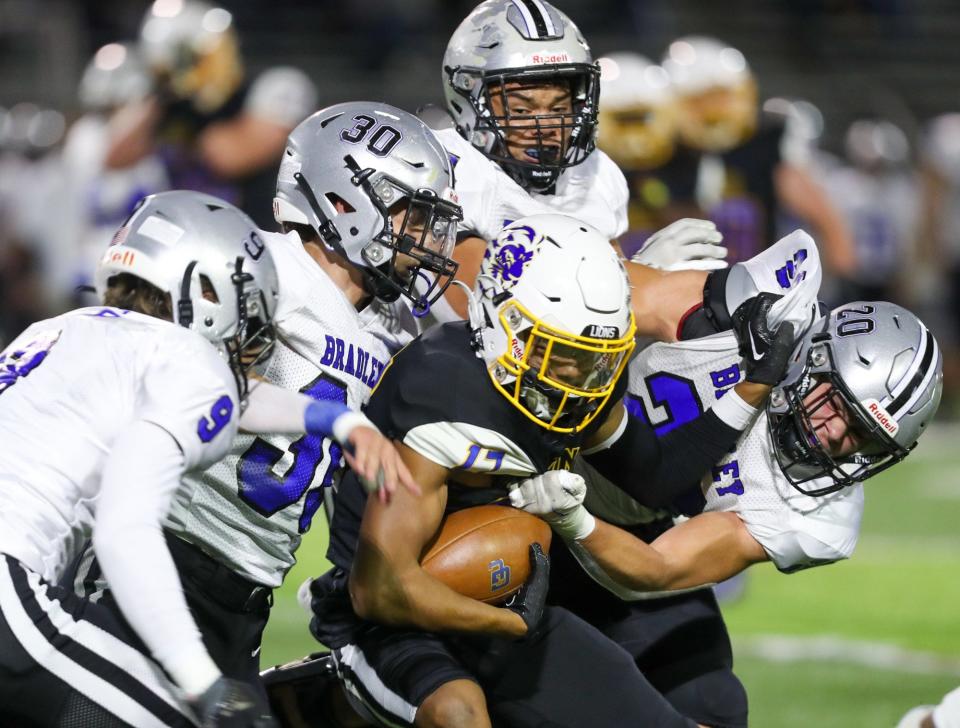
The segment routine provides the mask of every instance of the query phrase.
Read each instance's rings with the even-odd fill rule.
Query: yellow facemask
[[[631,313],[628,332],[610,332],[619,338],[602,338],[602,331],[599,336],[578,335],[563,331],[537,319],[517,301],[511,299],[499,310],[499,322],[506,332],[507,348],[488,370],[494,385],[508,400],[530,420],[553,432],[572,433],[580,431],[593,420],[610,397],[635,345],[636,327]]]
[[[604,109],[600,109],[598,145],[619,165],[627,170],[645,170],[654,169],[666,163],[673,155],[676,129],[675,110],[671,104],[656,106]]]

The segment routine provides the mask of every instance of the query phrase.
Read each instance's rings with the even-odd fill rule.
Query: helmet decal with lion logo
[[[492,258],[490,265],[491,274],[499,281],[505,290],[511,288],[518,281],[527,265],[533,258],[538,249],[540,240],[536,232],[530,226],[518,226],[507,235],[500,238],[488,247],[485,257]]]

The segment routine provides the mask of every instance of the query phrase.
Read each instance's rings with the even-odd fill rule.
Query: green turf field
[[[748,690],[751,703],[751,725],[760,728],[820,728],[837,727],[892,728],[908,707],[934,701],[960,681],[960,430],[942,429],[932,432],[908,461],[868,482],[863,535],[852,560],[785,577],[768,564],[752,568],[743,598],[724,609],[735,644],[736,667]],[[316,647],[306,628],[306,617],[294,600],[297,585],[306,577],[324,569],[325,529],[317,528],[304,542],[297,567],[292,571],[278,597],[265,640],[262,662],[265,666],[301,655]]]

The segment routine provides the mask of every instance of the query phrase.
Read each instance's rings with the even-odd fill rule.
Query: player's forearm
[[[573,554],[593,577],[602,584],[605,577],[621,588],[634,591],[660,591],[668,588],[669,575],[667,562],[663,554],[626,531],[598,519],[592,533],[584,539],[568,544]],[[589,562],[585,561],[578,552],[585,552],[589,557]],[[610,589],[612,585],[604,584]]]
[[[130,427],[115,443],[102,477],[102,489],[93,531],[93,546],[100,565],[123,615],[160,663],[180,686],[192,697],[200,694],[221,674],[207,652],[186,603],[176,569],[165,543],[160,524],[184,471],[183,455],[174,439],[162,428],[147,422],[139,422]]]
[[[711,410],[659,437],[647,423],[626,414],[619,434],[615,433],[600,444],[591,443],[584,451],[584,458],[605,477],[641,504],[654,508],[668,507],[698,484],[711,467],[729,451],[756,414],[756,409],[731,393],[716,402]]]
[[[154,96],[137,103],[121,108],[110,121],[110,143],[105,156],[104,165],[107,169],[123,169],[134,165],[153,151],[155,130],[163,112],[159,102]]]
[[[856,264],[854,244],[850,230],[843,217],[832,203],[821,185],[805,170],[795,165],[783,163],[777,167],[774,178],[777,194],[783,206],[814,229],[817,239],[821,241],[825,260],[829,269],[837,275],[851,275]]]
[[[244,113],[236,119],[211,125],[201,134],[198,143],[201,158],[216,175],[225,179],[234,179],[252,174],[272,163],[282,155],[289,129],[275,122]]]
[[[625,265],[630,279],[632,308],[635,316],[638,335],[651,337],[660,341],[673,342],[677,340],[677,328],[684,315],[693,307],[702,302],[704,285],[707,273],[703,271],[688,271],[666,272],[627,261]]]
[[[709,513],[699,515],[667,531],[650,544],[615,526],[599,521],[593,533],[579,543],[605,573],[619,585],[634,591],[668,591],[688,589],[718,583],[738,573],[753,563],[766,560],[766,555],[762,548],[749,534],[739,517],[731,513]]]
[[[379,568],[358,559],[351,574],[350,585],[351,600],[358,615],[367,620],[395,626],[411,626],[434,632],[480,633],[514,638],[523,636],[527,629],[520,616],[509,610],[491,606],[457,593],[416,566],[411,566],[398,575],[395,567]]]

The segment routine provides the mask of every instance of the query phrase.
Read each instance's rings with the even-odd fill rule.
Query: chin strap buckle
[[[180,297],[177,303],[177,320],[178,324],[189,329],[193,322],[194,314],[192,302],[190,296],[190,288],[192,275],[198,261],[191,261],[185,269],[181,284]]]

